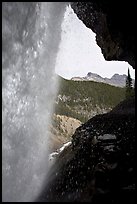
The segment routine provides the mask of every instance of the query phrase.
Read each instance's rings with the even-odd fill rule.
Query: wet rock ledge
[[[91,202],[92,204],[103,203],[108,204],[129,203],[127,204],[135,203],[135,110],[134,106],[135,98],[130,99],[122,102],[110,112],[106,114],[98,115],[94,117],[78,128],[73,136],[72,144],[62,151],[50,170],[48,183],[41,194],[38,199],[39,202]]]

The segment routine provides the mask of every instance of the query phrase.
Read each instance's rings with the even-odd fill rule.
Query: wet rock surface
[[[72,144],[63,150],[50,170],[48,183],[41,194],[38,199],[39,202],[65,202],[92,202],[92,204],[105,202],[110,204],[113,203],[135,203],[135,115],[133,109],[134,99],[133,98],[119,104],[116,108],[107,114],[97,115],[78,128],[73,136]],[[131,114],[127,114],[129,109],[132,109]]]
[[[134,28],[135,20],[135,13],[134,9],[135,5],[133,1],[132,2],[126,1],[122,2],[115,0],[107,1],[109,0],[92,0],[89,2],[71,2],[71,6],[77,15],[80,20],[82,20],[85,25],[96,33],[96,40],[98,45],[101,49],[104,56],[106,60],[121,60],[128,61],[130,65],[134,67],[135,69],[135,26]]]

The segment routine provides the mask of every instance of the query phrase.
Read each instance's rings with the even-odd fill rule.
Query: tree
[[[132,77],[131,79],[129,68],[128,69],[128,74],[126,80],[126,98],[128,98],[134,95],[134,91],[132,85]]]

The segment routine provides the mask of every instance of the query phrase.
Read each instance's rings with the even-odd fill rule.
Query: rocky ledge
[[[135,203],[135,120],[134,97],[132,99],[122,102],[110,112],[106,114],[98,115],[94,117],[78,128],[73,136],[72,143],[67,148],[63,150],[50,170],[48,183],[41,194],[38,199],[39,202],[91,202],[92,204],[103,203],[108,204],[129,203],[127,204]]]

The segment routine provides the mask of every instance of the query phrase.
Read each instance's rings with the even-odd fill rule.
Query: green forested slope
[[[97,114],[107,112],[113,108],[115,106],[121,101],[125,99],[125,88],[122,88],[109,85],[104,83],[100,83],[91,81],[79,81],[67,80],[60,77],[59,76],[60,86],[56,100],[55,113],[57,114],[69,116],[78,119],[83,122],[87,121],[88,119]]]

